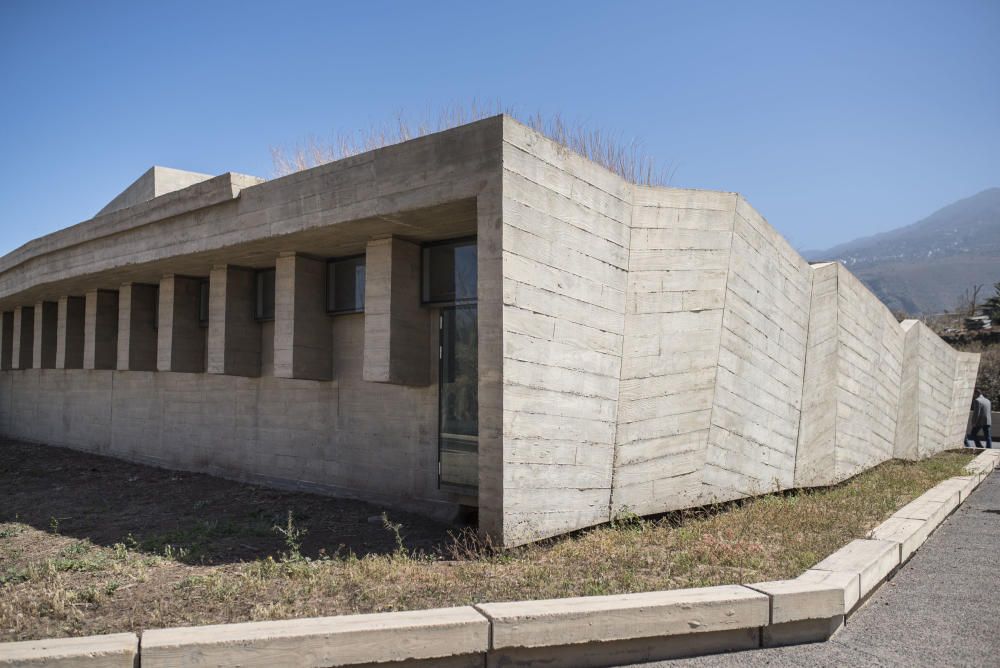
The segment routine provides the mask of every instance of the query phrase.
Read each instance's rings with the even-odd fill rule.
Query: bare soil
[[[970,455],[953,451],[919,463],[889,462],[833,488],[768,495],[747,501],[651,518],[624,517],[609,525],[507,551],[496,551],[469,531],[396,510],[388,510],[362,502],[268,489],[197,474],[169,471],[55,447],[0,440],[0,641],[105,633],[171,626],[437,607],[478,602],[616,593],[757,581],[795,576],[851,539],[862,536],[898,508],[943,479],[959,474]]]

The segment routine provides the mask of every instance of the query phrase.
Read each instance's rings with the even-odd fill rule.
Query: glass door
[[[441,308],[439,347],[439,486],[461,492],[475,492],[478,486],[478,382],[477,307],[472,305]]]

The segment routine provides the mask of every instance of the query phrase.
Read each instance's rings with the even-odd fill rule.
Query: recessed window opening
[[[335,314],[359,313],[364,311],[365,281],[365,255],[358,255],[349,257],[332,259],[328,263],[327,312]]]
[[[256,295],[255,318],[262,321],[273,320],[275,309],[275,269],[270,269],[258,270],[256,273]]]
[[[422,250],[422,303],[430,305],[456,305],[477,303],[477,253],[476,238],[463,239],[432,243],[425,245]]]

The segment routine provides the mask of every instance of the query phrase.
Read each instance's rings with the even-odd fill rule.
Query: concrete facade
[[[883,303],[841,264],[828,263],[814,266],[808,349],[805,377],[804,407],[799,436],[799,448],[795,472],[795,487],[834,484],[893,457],[899,411],[904,355],[905,332]]]
[[[896,323],[887,309],[840,264],[810,266],[739,194],[636,186],[506,117],[496,117],[269,181],[233,174],[190,177],[190,184],[104,212],[90,221],[30,242],[0,260],[0,434],[72,447],[165,466],[367,499],[440,514],[461,505],[477,506],[479,527],[502,545],[515,545],[607,521],[624,512],[650,514],[796,487],[834,484],[891,457],[918,458],[960,444],[979,356],[956,353],[919,322]],[[478,489],[460,491],[441,484],[438,461],[444,304],[422,304],[426,243],[476,236],[476,268]],[[365,257],[364,313],[328,312],[327,259]],[[262,272],[274,270],[274,293],[261,301]]]
[[[900,324],[905,333],[905,349],[899,405],[899,421],[895,435],[893,457],[913,460],[925,458],[950,446],[964,437],[979,360],[978,353],[959,353],[943,341],[923,323],[915,320],[907,320]]]

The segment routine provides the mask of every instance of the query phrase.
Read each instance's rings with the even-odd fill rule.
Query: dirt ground
[[[285,549],[285,538],[273,527],[286,525],[289,511],[295,525],[307,529],[302,541],[301,554],[316,559],[324,553],[387,554],[397,549],[394,533],[385,527],[379,517],[386,509],[369,503],[305,493],[280,491],[194,473],[169,471],[67,449],[0,440],[0,478],[2,482],[0,522],[15,522],[107,547],[128,541],[129,535],[139,551],[161,554],[168,544],[187,553],[177,559],[187,564],[220,565],[277,556]],[[390,521],[404,525],[401,531],[407,550],[433,552],[447,537],[453,527],[413,514],[392,510],[387,512]]]
[[[383,521],[382,508],[370,504],[303,493],[277,491],[196,474],[168,471],[54,447],[0,440],[0,641],[85,635],[174,626],[427,608],[491,601],[607,594],[791,578],[850,540],[862,536],[898,508],[943,479],[959,474],[970,455],[953,451],[919,463],[888,462],[833,488],[769,495],[706,509],[672,513],[655,518],[622,517],[613,523],[512,550],[496,551],[469,532],[391,509]]]

